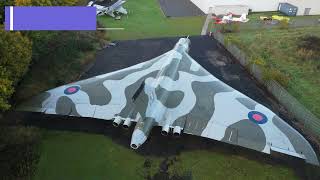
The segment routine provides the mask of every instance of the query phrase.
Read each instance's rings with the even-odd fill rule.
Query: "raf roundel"
[[[266,116],[266,115],[263,114],[263,113],[256,111],[252,111],[248,113],[248,116],[249,120],[255,123],[260,124],[265,124],[268,120]]]
[[[74,94],[78,92],[80,88],[79,86],[73,86],[69,87],[64,90],[64,94],[69,95],[70,95]]]

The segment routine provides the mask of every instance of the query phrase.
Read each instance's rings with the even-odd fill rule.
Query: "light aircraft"
[[[272,18],[274,20],[282,21],[286,21],[289,22],[290,20],[290,18],[285,16],[283,16],[273,15]]]
[[[115,13],[128,14],[127,10],[121,6],[127,1],[121,0],[119,0],[110,6],[103,6],[98,4],[97,5],[95,1],[90,1],[87,6],[91,6],[96,7],[97,11],[97,16],[106,15],[108,15],[114,18],[116,17]]]
[[[289,22],[290,20],[290,18],[288,17],[283,16],[273,15],[272,17],[264,16],[260,16],[260,20],[267,21],[275,20],[280,21],[285,21]]]
[[[226,24],[234,22],[240,22],[244,23],[249,21],[249,19],[247,19],[246,14],[242,14],[239,18],[235,17],[234,18],[232,13],[229,13],[228,15],[221,17],[223,18],[214,17],[215,21],[216,20],[215,24]]]
[[[94,118],[112,122],[115,127],[122,126],[127,129],[135,123],[135,127],[132,134],[130,148],[137,149],[143,145],[154,127],[159,125],[162,129],[161,134],[165,136],[170,135],[179,136],[183,133],[199,136],[255,150],[268,154],[277,152],[300,158],[311,164],[320,165],[317,156],[311,145],[302,135],[269,109],[229,86],[211,74],[200,65],[188,54],[191,41],[187,38],[181,38],[172,50],[150,60],[127,68],[58,87],[47,91],[18,106],[17,110],[70,116]]]

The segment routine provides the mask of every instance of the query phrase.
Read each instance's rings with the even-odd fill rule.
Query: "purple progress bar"
[[[72,7],[62,6],[52,6],[48,7],[44,6],[40,7],[24,6],[5,7],[5,30],[9,31],[22,30],[96,30],[96,7],[90,7],[76,6]]]

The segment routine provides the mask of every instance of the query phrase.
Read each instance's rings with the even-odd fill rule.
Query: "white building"
[[[210,7],[214,14],[224,14],[230,12],[237,14],[248,13],[249,8],[254,12],[277,11],[280,3],[284,3],[286,2],[298,7],[297,15],[320,15],[320,0],[263,0],[208,0],[191,0],[194,4],[200,8],[205,14],[209,13]]]
[[[298,7],[298,10],[297,15],[320,15],[320,0],[287,0],[285,1],[293,5]]]

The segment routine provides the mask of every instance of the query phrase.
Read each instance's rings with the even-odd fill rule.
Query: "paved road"
[[[205,14],[195,5],[189,0],[158,0],[160,6],[165,16],[170,17],[176,17],[195,16],[204,16]]]

